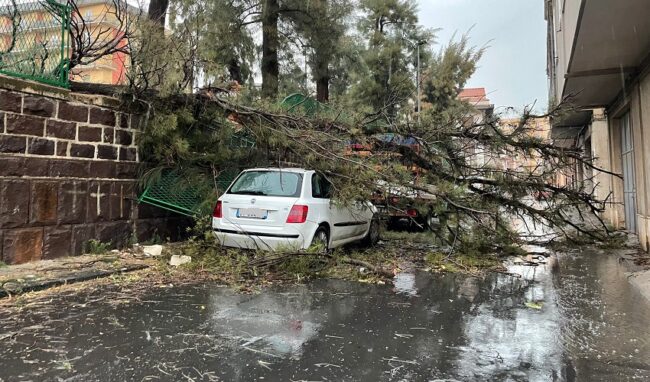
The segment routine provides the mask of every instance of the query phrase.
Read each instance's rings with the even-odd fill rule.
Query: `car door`
[[[326,221],[330,224],[330,238],[332,243],[347,238],[346,228],[340,224],[346,221],[345,212],[335,205],[331,199],[332,188],[331,183],[327,180],[325,176],[316,172],[312,174],[311,183],[313,203],[318,206],[322,214],[322,219]]]
[[[350,220],[351,224],[352,222],[350,236],[355,237],[365,235],[370,225],[370,223],[373,217],[373,207],[371,203],[367,201],[354,201],[348,209],[351,218]]]
[[[348,239],[361,234],[367,229],[367,213],[364,213],[364,209],[359,206],[349,205],[345,205],[331,201],[331,196],[332,188],[331,184],[324,175],[315,172],[312,176],[312,197],[319,203],[327,204],[326,210],[329,216],[328,220],[331,226],[331,240],[334,242]]]

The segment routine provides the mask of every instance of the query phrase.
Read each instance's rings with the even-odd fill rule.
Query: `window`
[[[312,189],[312,197],[317,198],[322,198],[326,199],[331,197],[331,183],[322,175],[317,173],[312,176],[312,183],[311,181]]]
[[[278,171],[247,171],[240,175],[229,190],[227,194],[253,195],[268,196],[291,197],[297,197],[301,194],[302,179],[302,175],[297,173]]]

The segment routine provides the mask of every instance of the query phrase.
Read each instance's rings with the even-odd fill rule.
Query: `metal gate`
[[[626,229],[631,232],[636,232],[636,189],[635,178],[634,155],[634,148],[631,123],[630,118],[630,114],[626,113],[621,119],[622,164],[623,170],[624,194],[624,204]]]

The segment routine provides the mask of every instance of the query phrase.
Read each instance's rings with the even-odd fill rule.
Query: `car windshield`
[[[252,195],[268,196],[291,197],[299,197],[303,178],[301,174],[281,171],[248,171],[241,174],[234,183],[228,192],[229,194]]]

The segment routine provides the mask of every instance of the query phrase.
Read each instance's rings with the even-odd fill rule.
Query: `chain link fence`
[[[36,81],[60,87],[68,87],[68,63],[70,38],[68,33],[72,7],[54,0],[0,0],[0,73],[12,76]]]

